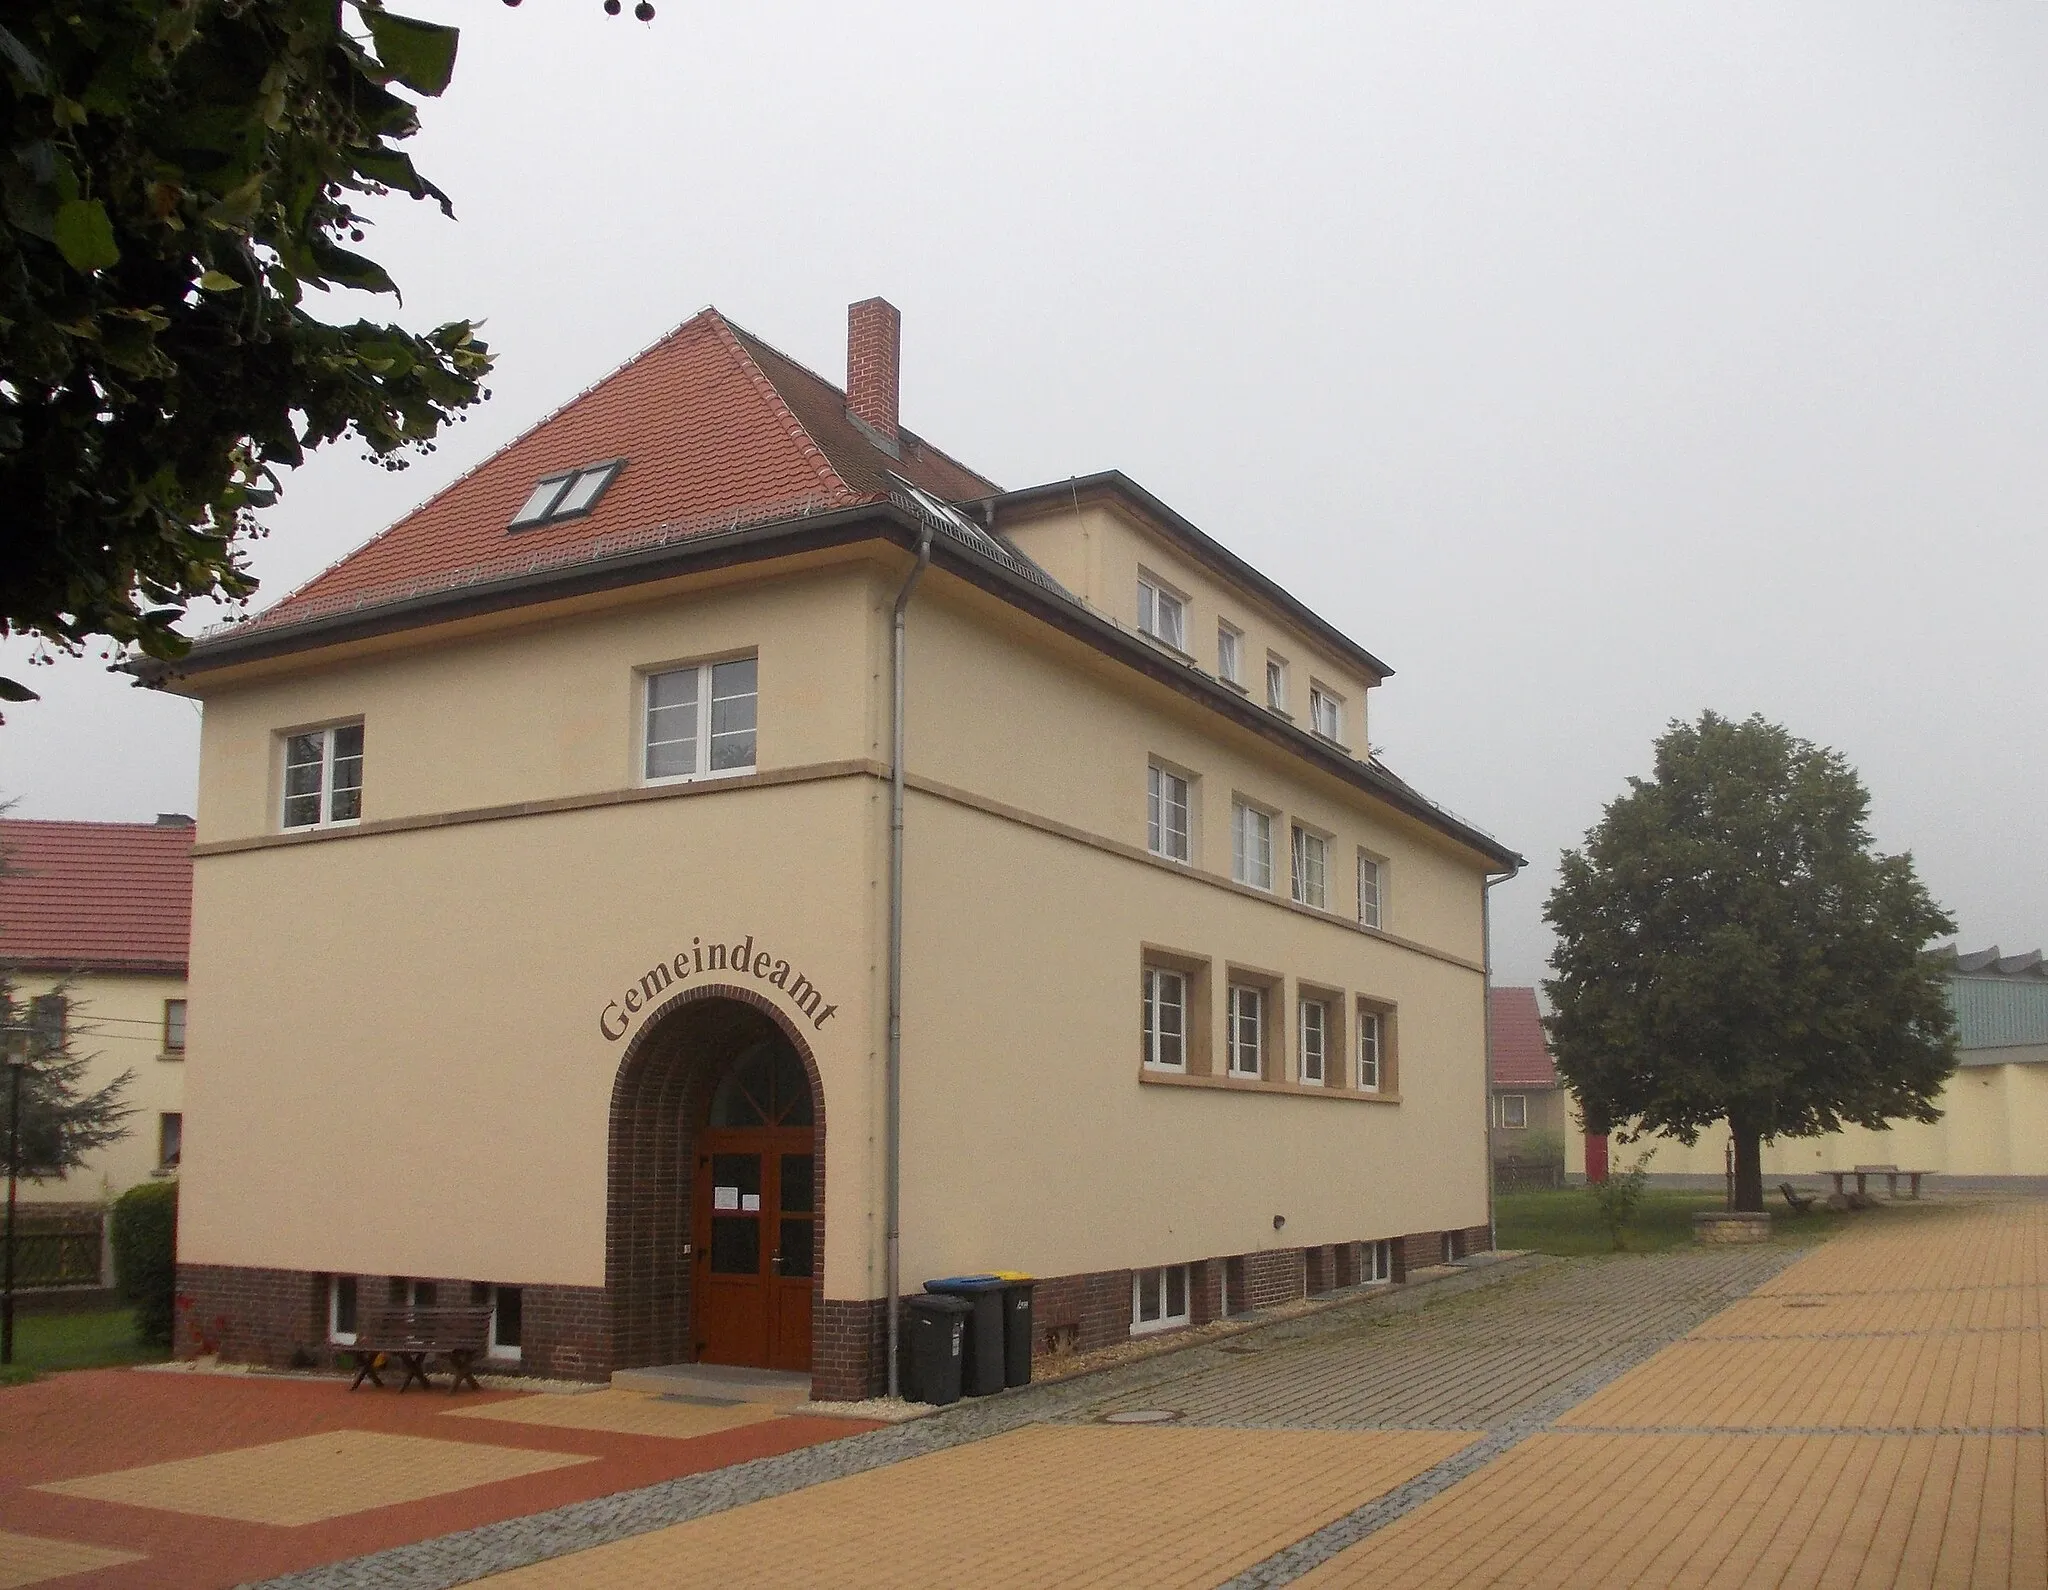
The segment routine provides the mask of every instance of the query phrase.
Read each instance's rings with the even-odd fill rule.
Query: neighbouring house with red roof
[[[150,824],[0,819],[0,962],[32,1027],[69,1034],[72,1054],[91,1058],[83,1085],[94,1090],[128,1071],[129,1135],[99,1153],[83,1171],[20,1186],[23,1200],[46,1204],[100,1203],[142,1180],[176,1171],[181,1150],[186,1044],[187,968],[192,896],[192,820],[169,814]]]
[[[1490,1142],[1498,1187],[1561,1186],[1565,1169],[1569,1102],[1546,1039],[1535,988],[1510,986],[1491,989]]]
[[[1388,1282],[1487,1242],[1484,884],[1519,865],[1513,850],[1419,794],[1370,752],[1367,700],[1392,671],[1364,647],[1120,472],[1006,491],[901,423],[898,312],[875,298],[851,306],[844,390],[707,308],[271,610],[205,638],[151,683],[205,701],[192,963],[197,1020],[181,1184],[180,1286],[201,1318],[227,1317],[227,1355],[272,1361],[355,1341],[367,1311],[407,1299],[488,1303],[494,1358],[553,1376],[705,1362],[807,1375],[817,1396],[859,1397],[889,1384],[902,1300],[929,1279],[1004,1268],[1036,1274],[1036,1349],[1084,1349],[1342,1285]]]

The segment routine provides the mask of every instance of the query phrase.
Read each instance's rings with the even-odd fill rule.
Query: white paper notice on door
[[[737,1210],[740,1206],[740,1196],[738,1186],[714,1186],[714,1209],[722,1211],[729,1210]]]
[[[742,1212],[758,1212],[761,1206],[760,1195],[751,1193],[742,1195],[740,1206]]]

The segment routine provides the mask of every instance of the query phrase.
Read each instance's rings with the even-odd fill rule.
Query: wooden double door
[[[811,1368],[813,1274],[818,1257],[814,1134],[810,1129],[772,1128],[707,1128],[700,1143],[695,1182],[694,1282],[697,1359],[706,1362],[799,1371]]]
[[[692,1278],[694,1358],[698,1361],[800,1372],[811,1368],[813,1279],[819,1259],[816,1195],[817,1138],[812,1087],[802,1063],[786,1038],[775,1031],[742,1050],[729,1064],[712,1095],[696,1150],[692,1195]]]

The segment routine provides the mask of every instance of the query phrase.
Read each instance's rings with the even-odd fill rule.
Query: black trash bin
[[[973,1311],[966,1338],[962,1378],[962,1393],[971,1396],[991,1395],[1004,1389],[1004,1282],[991,1274],[948,1277],[925,1282],[926,1292],[959,1298],[971,1305]]]
[[[994,1272],[1004,1286],[1004,1326],[1005,1386],[1018,1387],[1030,1384],[1034,1342],[1033,1327],[1033,1297],[1036,1278],[1023,1272]]]
[[[912,1390],[915,1400],[943,1406],[958,1401],[961,1396],[964,1340],[973,1305],[960,1297],[927,1294],[911,1298],[908,1303],[911,1325]]]

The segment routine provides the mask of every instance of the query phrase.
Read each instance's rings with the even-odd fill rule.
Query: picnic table
[[[1869,1177],[1880,1175],[1886,1177],[1888,1197],[1898,1198],[1898,1183],[1902,1177],[1908,1180],[1910,1190],[1908,1196],[1916,1201],[1919,1197],[1922,1179],[1939,1173],[1931,1170],[1903,1169],[1891,1164],[1856,1165],[1849,1170],[1828,1170],[1821,1173],[1832,1178],[1836,1195],[1844,1195],[1846,1179],[1853,1176],[1856,1182],[1856,1194],[1867,1197]]]
[[[397,1359],[405,1374],[398,1389],[401,1394],[416,1380],[427,1389],[433,1389],[426,1364],[429,1357],[442,1356],[451,1372],[450,1394],[466,1385],[481,1391],[472,1366],[487,1350],[492,1311],[489,1305],[476,1306],[396,1306],[367,1311],[358,1326],[355,1341],[344,1349],[356,1360],[356,1374],[349,1390],[356,1390],[366,1378],[380,1389],[379,1360]]]

